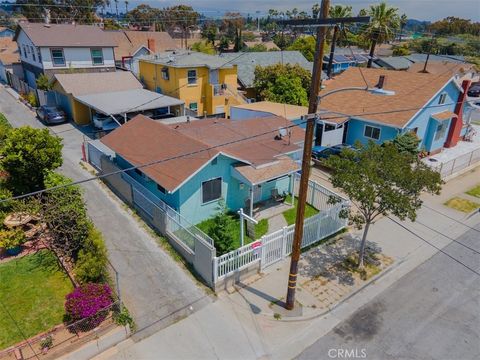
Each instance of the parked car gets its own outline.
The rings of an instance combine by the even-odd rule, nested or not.
[[[470,97],[480,97],[480,82],[473,82],[467,92],[467,95]]]
[[[319,146],[317,146],[313,147],[312,152],[312,157],[317,160],[327,159],[329,157],[333,155],[337,155],[341,153],[342,150],[347,148],[350,149],[354,149],[351,145],[343,144],[339,144],[341,145],[336,145],[331,147]]]
[[[40,120],[44,123],[49,125],[60,124],[66,122],[66,117],[64,112],[56,107],[52,106],[49,106],[43,105],[36,109],[36,114],[39,120]]]
[[[115,121],[113,120],[111,116],[99,113],[95,113],[93,116],[93,124],[95,128],[100,129],[105,131],[109,131],[119,127],[119,124]]]

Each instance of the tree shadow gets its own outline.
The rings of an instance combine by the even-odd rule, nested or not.
[[[312,279],[322,277],[330,281],[335,281],[343,285],[354,285],[355,279],[352,274],[343,264],[346,258],[352,254],[358,251],[360,244],[360,239],[352,234],[346,234],[339,240],[331,244],[314,248],[302,255],[301,264],[299,272],[302,276]],[[381,253],[381,248],[374,242],[367,241],[366,248],[366,253],[371,254]]]

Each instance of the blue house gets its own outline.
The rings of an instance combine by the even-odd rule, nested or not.
[[[336,54],[333,56],[332,71],[333,74],[337,74],[349,68],[349,67],[356,66],[357,64],[357,60],[351,57],[347,57],[346,55],[338,55]],[[325,55],[324,58],[323,66],[323,70],[327,71],[328,69],[329,55]]]
[[[127,172],[158,197],[194,224],[211,217],[218,212],[220,201],[224,201],[228,209],[233,211],[243,208],[245,212],[254,215],[254,210],[259,204],[292,191],[294,173],[300,169],[300,165],[294,160],[299,157],[305,131],[297,127],[285,128],[292,123],[284,118],[274,116],[258,119],[235,121],[224,119],[208,119],[168,125],[140,115],[102,138],[101,142],[115,153],[115,162],[121,169],[148,163],[157,162],[153,165]]]
[[[393,96],[377,95],[369,92],[355,91],[340,92],[322,99],[320,108],[336,114],[325,113],[322,117],[321,123],[328,124],[333,129],[340,124],[344,124],[344,131],[343,142],[353,145],[356,141],[364,144],[370,141],[381,143],[394,139],[397,135],[408,132],[414,132],[420,140],[420,148],[431,154],[441,151],[445,147],[453,147],[466,132],[469,125],[463,121],[463,117],[468,81],[464,82],[460,85],[450,71],[439,74],[433,74],[417,72],[405,72],[377,69],[363,69],[363,74],[370,87],[375,87],[379,81],[379,76],[384,76],[384,83],[383,88],[394,92]],[[359,69],[350,68],[329,82],[320,94],[341,88],[366,86]],[[323,133],[317,133],[317,140],[329,135],[324,129]]]

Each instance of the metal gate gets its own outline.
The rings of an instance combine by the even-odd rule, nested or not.
[[[91,142],[88,142],[87,145],[88,157],[89,161],[97,170],[101,170],[101,157],[104,153],[93,145]]]

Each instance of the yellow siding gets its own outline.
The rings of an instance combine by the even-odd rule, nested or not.
[[[160,90],[162,94],[178,98],[185,101],[185,107],[189,108],[191,103],[197,103],[197,110],[198,116],[203,116],[205,111],[207,115],[213,115],[217,106],[224,106],[227,115],[229,111],[228,106],[233,103],[238,104],[240,100],[233,100],[233,96],[226,94],[218,96],[213,96],[213,87],[209,81],[209,70],[207,67],[185,68],[178,68],[161,64],[156,64],[140,60],[139,65],[140,78],[148,89],[154,91]],[[232,69],[219,69],[219,83],[227,84],[229,89],[236,92],[237,82],[237,69],[235,65]],[[187,72],[194,68],[197,72],[197,84],[188,85]],[[162,79],[162,70],[165,66],[169,69],[169,80]]]
[[[73,119],[74,120],[76,124],[83,125],[89,124],[91,120],[91,115],[90,108],[74,99],[71,99],[72,103],[72,107]]]

